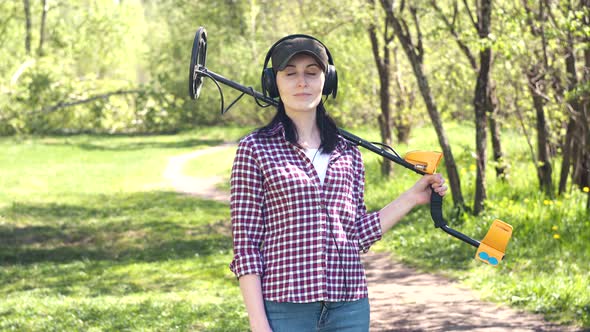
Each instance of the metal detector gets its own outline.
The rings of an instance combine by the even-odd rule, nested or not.
[[[278,101],[266,96],[250,87],[246,87],[211,71],[206,68],[207,40],[207,34],[204,27],[200,27],[196,33],[192,48],[189,71],[189,94],[191,98],[196,100],[199,96],[203,82],[203,77],[208,77],[216,84],[221,96],[221,113],[225,114],[245,93],[255,98],[257,104],[262,107],[273,106],[278,107]],[[484,239],[480,242],[448,226],[443,217],[442,208],[442,196],[433,191],[431,195],[430,212],[436,228],[439,228],[454,237],[477,248],[475,258],[489,265],[496,266],[504,258],[507,245],[512,235],[512,226],[498,219],[494,220]],[[408,152],[403,158],[392,148],[382,143],[372,143],[339,128],[339,134],[344,138],[408,169],[422,175],[435,173],[437,167],[443,155],[439,152],[421,151]],[[222,90],[218,82],[242,92],[225,110]]]

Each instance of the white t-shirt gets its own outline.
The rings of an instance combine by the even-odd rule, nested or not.
[[[330,156],[331,155],[327,153],[323,153],[323,151],[318,151],[318,149],[304,149],[307,156],[312,162],[320,179],[322,185],[323,185],[329,161]]]

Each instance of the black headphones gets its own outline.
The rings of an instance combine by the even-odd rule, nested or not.
[[[319,42],[324,48],[328,57],[328,67],[325,73],[325,81],[322,94],[327,96],[331,94],[333,98],[336,98],[338,81],[336,69],[331,55],[327,47],[319,40],[311,36],[303,34],[293,34],[282,38],[272,45],[265,58],[261,79],[261,83],[263,94],[271,98],[279,97],[278,88],[276,84],[276,76],[273,68],[267,68],[268,63],[270,60],[276,46],[285,40],[296,38],[308,38]]]

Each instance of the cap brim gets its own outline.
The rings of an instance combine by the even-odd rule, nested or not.
[[[325,71],[326,69],[320,57],[316,54],[310,51],[304,51],[306,50],[291,54],[290,56],[283,60],[283,61],[280,65],[275,68],[275,70],[280,71],[284,70],[286,68],[293,57],[300,54],[304,54],[312,56],[316,61],[319,66]]]

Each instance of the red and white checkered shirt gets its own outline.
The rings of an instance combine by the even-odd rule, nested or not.
[[[248,274],[261,275],[263,299],[272,301],[301,303],[320,301],[351,301],[368,296],[365,274],[360,258],[360,252],[366,252],[373,243],[382,237],[378,212],[368,213],[364,202],[364,167],[359,149],[341,137],[336,148],[331,154],[325,179],[322,185],[313,165],[302,149],[285,140],[283,126],[279,124],[268,132],[253,132],[240,141],[234,161],[231,176],[231,212],[234,252],[234,258],[229,267],[237,277]]]

